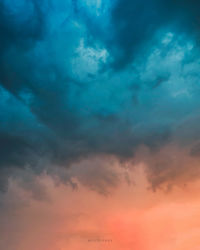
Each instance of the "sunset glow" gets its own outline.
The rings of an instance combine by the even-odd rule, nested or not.
[[[9,0],[0,0],[0,250],[200,250],[200,49],[200,20],[199,15],[200,1],[177,0]]]
[[[200,203],[198,190],[200,186],[200,182],[195,182],[184,188],[177,187],[173,191],[168,193],[161,191],[153,192],[147,189],[144,173],[140,167],[140,171],[131,174],[132,181],[136,179],[138,183],[128,185],[126,181],[122,182],[112,195],[103,196],[80,185],[78,190],[74,190],[69,186],[61,185],[56,186],[52,179],[46,176],[42,176],[38,178],[38,182],[45,187],[48,197],[45,201],[40,199],[36,200],[26,191],[20,187],[17,183],[11,181],[7,197],[14,197],[8,199],[4,202],[17,208],[15,214],[12,210],[4,212],[7,216],[3,217],[0,230],[4,230],[3,238],[0,239],[1,246],[6,247],[8,239],[7,234],[12,238],[16,250],[35,249],[35,243],[37,240],[37,249],[45,250],[64,249],[82,250],[87,249],[126,250],[132,249],[147,250],[166,250],[176,249],[180,250],[197,249],[200,243],[199,237],[200,231]],[[21,207],[21,203],[25,204],[18,211],[17,206]],[[70,202],[66,198],[70,196]]]

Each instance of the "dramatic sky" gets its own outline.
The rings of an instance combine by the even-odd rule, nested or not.
[[[0,250],[172,250],[197,250],[200,246],[200,200],[199,196],[200,180],[200,23],[199,13],[200,2],[195,0],[37,0],[0,0]]]

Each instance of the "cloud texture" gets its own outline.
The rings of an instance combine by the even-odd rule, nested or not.
[[[112,239],[112,245],[102,245],[104,249],[170,250],[199,249],[199,203],[200,117],[199,113],[200,101],[200,86],[199,11],[200,3],[196,0],[67,0],[0,0],[0,249],[13,250],[86,250],[96,250],[102,248],[97,242],[87,242],[95,238]]]
[[[39,174],[46,171],[50,174],[63,170],[52,170],[58,167],[67,169],[76,162],[96,156],[114,157],[123,162],[135,160],[146,163],[153,186],[169,178],[176,172],[180,176],[191,170],[180,166],[179,158],[175,161],[174,169],[167,162],[169,158],[168,152],[164,154],[163,164],[155,162],[168,145],[172,145],[174,154],[180,154],[186,149],[188,159],[196,160],[199,156],[199,40],[198,1],[161,1],[155,0],[147,1],[85,1],[16,0],[12,1],[0,1],[0,34],[1,38],[0,51],[0,121],[0,140],[1,156],[0,160],[1,186],[4,190],[8,178],[19,169],[31,168],[34,173]],[[149,151],[151,160],[144,158],[140,149]],[[158,180],[161,171],[163,177]]]

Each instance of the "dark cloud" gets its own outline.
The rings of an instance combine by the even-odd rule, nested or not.
[[[188,127],[178,132],[177,128],[189,118],[191,113],[196,118],[199,104],[198,95],[198,59],[199,51],[194,39],[198,34],[198,18],[197,11],[200,4],[196,1],[147,1],[122,1],[97,3],[77,1],[33,1],[17,0],[13,1],[0,1],[0,80],[1,86],[0,117],[2,122],[0,126],[0,171],[5,172],[5,169],[31,167],[36,174],[48,169],[47,165],[58,165],[68,168],[72,163],[94,155],[113,155],[122,161],[131,160],[140,146],[144,145],[149,148],[152,154],[158,153],[162,147],[174,140],[178,142],[180,146],[193,145],[197,140],[194,135],[192,141],[187,139],[191,127],[189,122]],[[102,169],[96,172],[101,176],[101,182],[95,175],[96,185],[88,180],[93,178],[93,174],[81,179],[93,189],[100,190],[99,185],[104,190],[109,181],[114,187],[118,181],[113,174]],[[198,150],[193,149],[190,153],[196,155]],[[7,178],[13,170],[3,175]],[[167,169],[167,164],[163,164],[163,170]],[[40,164],[41,159],[47,163]],[[152,173],[156,172],[152,165]]]
[[[108,45],[112,54],[114,58],[113,65],[116,69],[124,68],[127,64],[131,62],[133,58],[139,51],[144,42],[148,39],[152,37],[157,28],[162,24],[160,19],[161,19],[158,6],[156,5],[155,1],[131,1],[127,0],[125,1],[118,1],[113,8],[111,15],[111,22],[113,30],[113,37],[112,42]]]
[[[5,167],[16,165],[23,165],[24,162],[20,161],[22,160],[26,161],[26,157],[28,157],[28,152],[31,150],[30,145],[28,145],[25,139],[19,136],[14,136],[7,134],[6,136],[5,132],[3,135],[1,132],[0,137],[1,146],[0,144],[1,155],[1,163],[0,161],[1,166],[7,166]]]
[[[175,31],[186,33],[188,33],[194,37],[199,41],[199,19],[198,15],[199,3],[198,1],[162,1],[158,0],[142,1],[137,0],[133,1],[127,0],[117,0],[113,5],[111,12],[110,23],[110,32],[105,43],[109,51],[112,58],[111,61],[111,66],[116,70],[121,70],[129,64],[140,54],[145,54],[147,46],[146,43],[152,40],[155,34],[159,29],[167,27]]]
[[[17,46],[20,48],[27,48],[32,45],[32,43],[39,39],[41,39],[44,32],[45,21],[44,20],[44,13],[40,7],[39,1],[18,1],[1,1],[0,8],[0,25],[1,47],[0,45],[1,53],[1,58],[5,51],[5,49],[11,46]]]

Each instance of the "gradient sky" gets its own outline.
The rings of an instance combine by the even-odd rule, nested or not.
[[[200,48],[199,40],[200,34],[199,1],[194,0],[34,0],[1,0],[0,7],[0,250],[170,250],[200,250],[200,201],[198,193],[200,185]]]

